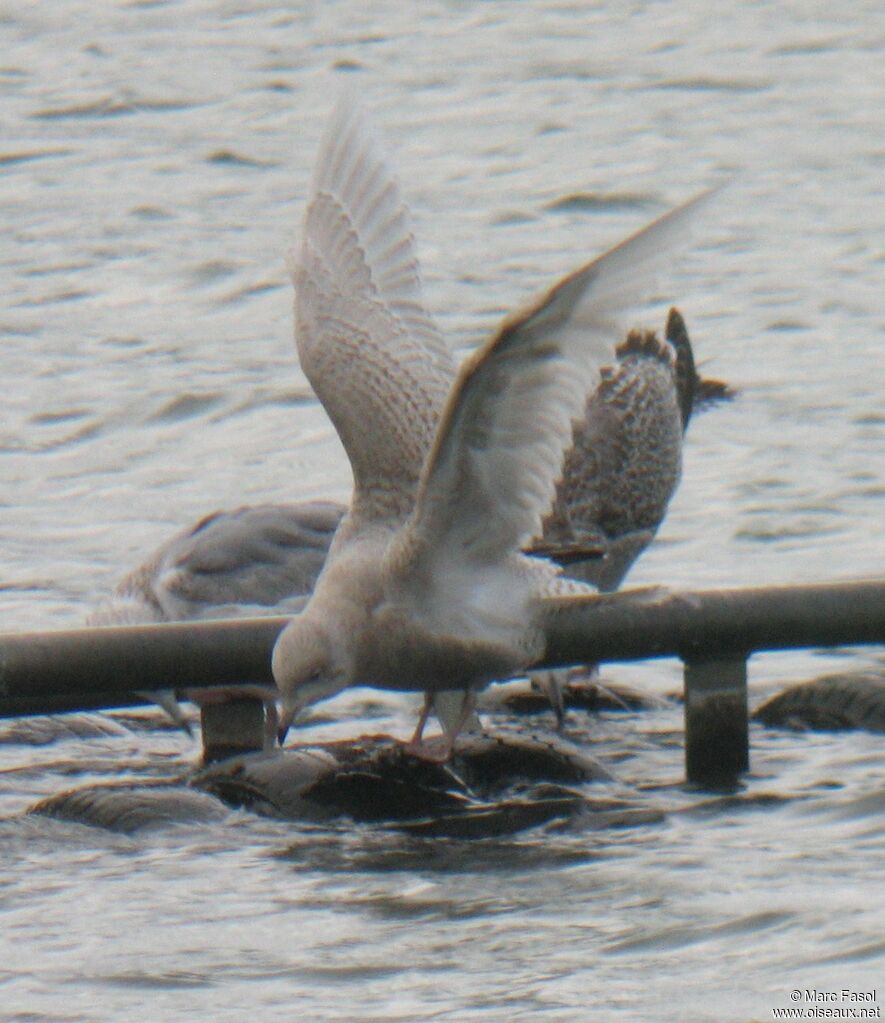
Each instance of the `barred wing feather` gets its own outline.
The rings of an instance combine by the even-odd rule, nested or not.
[[[333,422],[347,452],[353,471],[355,488],[351,516],[367,522],[377,518],[400,519],[411,510],[420,473],[455,374],[453,359],[424,305],[409,215],[383,150],[366,123],[360,107],[351,99],[344,99],[335,112],[321,148],[310,199],[305,214],[300,253],[291,270],[296,291],[296,338],[302,367]]]

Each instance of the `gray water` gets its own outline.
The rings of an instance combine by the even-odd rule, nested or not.
[[[740,387],[740,400],[692,423],[682,485],[655,545],[634,569],[629,582],[695,587],[881,577],[885,219],[885,27],[878,2],[831,3],[302,3],[67,3],[0,6],[0,357],[4,396],[0,427],[0,626],[7,630],[72,626],[169,532],[217,506],[349,494],[347,460],[295,362],[285,252],[294,242],[319,135],[341,80],[362,93],[392,147],[415,218],[429,304],[453,344],[464,350],[538,289],[700,188],[728,182],[691,251],[678,257],[656,302],[636,311],[635,322],[660,327],[669,302],[679,303],[706,371]],[[741,792],[723,798],[682,788],[681,727],[675,710],[570,722],[618,777],[611,787],[666,812],[664,822],[630,828],[554,827],[495,842],[419,841],[374,827],[298,828],[235,812],[222,822],[123,835],[21,815],[39,797],[94,781],[174,775],[197,758],[186,738],[159,731],[0,749],[0,1020],[731,1020],[768,1019],[799,990],[884,989],[883,744],[876,735],[753,732],[753,771]],[[788,681],[880,663],[870,651],[773,654],[751,661],[754,698]],[[406,735],[415,709],[408,699],[352,695],[330,705],[332,735],[382,727]],[[679,686],[678,663],[606,668],[607,677],[664,693]]]

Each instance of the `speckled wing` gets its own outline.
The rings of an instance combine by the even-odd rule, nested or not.
[[[421,470],[455,374],[453,359],[423,304],[418,266],[408,212],[384,153],[354,99],[346,98],[335,111],[319,154],[310,200],[305,213],[300,253],[292,270],[295,289],[296,337],[302,368],[333,422],[347,452],[355,476],[351,526],[380,519],[397,521],[412,510]]]
[[[602,542],[605,556],[582,562],[574,558],[565,572],[606,590],[617,589],[633,561],[651,541],[662,520],[681,473],[683,422],[675,372],[673,348],[650,331],[633,330],[617,350],[618,362],[603,369],[601,382],[587,403],[582,420],[575,427],[573,445],[566,455],[552,510],[545,519],[542,544],[535,544],[560,563],[559,550]]]
[[[573,421],[581,416],[588,395],[598,383],[600,365],[612,360],[616,330],[614,316],[637,301],[652,283],[657,268],[671,258],[673,249],[710,193],[705,193],[665,215],[596,260],[565,277],[524,312],[508,318],[494,337],[465,364],[446,406],[422,482],[412,528],[411,569],[419,568],[422,559],[444,558],[450,574],[458,565],[493,565],[540,533],[542,515],[550,508],[565,449],[571,441]]]

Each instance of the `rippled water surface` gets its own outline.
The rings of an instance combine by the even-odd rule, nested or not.
[[[682,485],[658,538],[629,581],[691,587],[882,576],[882,517],[885,30],[878,3],[516,3],[70,3],[0,9],[0,358],[5,386],[0,426],[0,613],[4,630],[75,626],[121,575],[173,529],[218,506],[349,493],[347,461],[295,362],[285,251],[293,243],[319,136],[340,79],[363,93],[392,146],[415,217],[429,303],[454,345],[466,350],[515,304],[676,202],[711,184],[729,182],[690,252],[678,258],[656,302],[636,312],[636,322],[661,327],[668,302],[679,303],[706,371],[740,387],[740,401],[692,422]],[[720,796],[683,789],[679,713],[666,711],[571,723],[573,737],[593,744],[624,792],[665,813],[660,823],[617,829],[571,824],[490,842],[409,839],[377,827],[297,828],[234,812],[218,822],[126,835],[20,815],[38,798],[97,779],[163,777],[182,771],[198,754],[185,738],[165,732],[127,732],[38,746],[0,745],[0,1020],[220,1019],[399,1020],[765,1020],[801,988],[885,988],[882,737],[753,731],[753,773],[740,793]],[[760,656],[750,666],[756,692],[835,668],[869,666],[873,653]],[[369,726],[408,730],[412,704],[384,698],[371,721],[348,722],[353,696],[335,709],[337,735]],[[606,669],[608,674],[663,693],[678,685],[678,663]]]

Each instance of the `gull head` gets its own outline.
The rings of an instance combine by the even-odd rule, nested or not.
[[[304,708],[320,700],[333,696],[350,684],[350,678],[345,666],[335,654],[335,648],[327,629],[319,622],[302,613],[289,623],[278,638],[273,651],[272,670],[280,694],[279,739],[281,746],[291,724]]]

